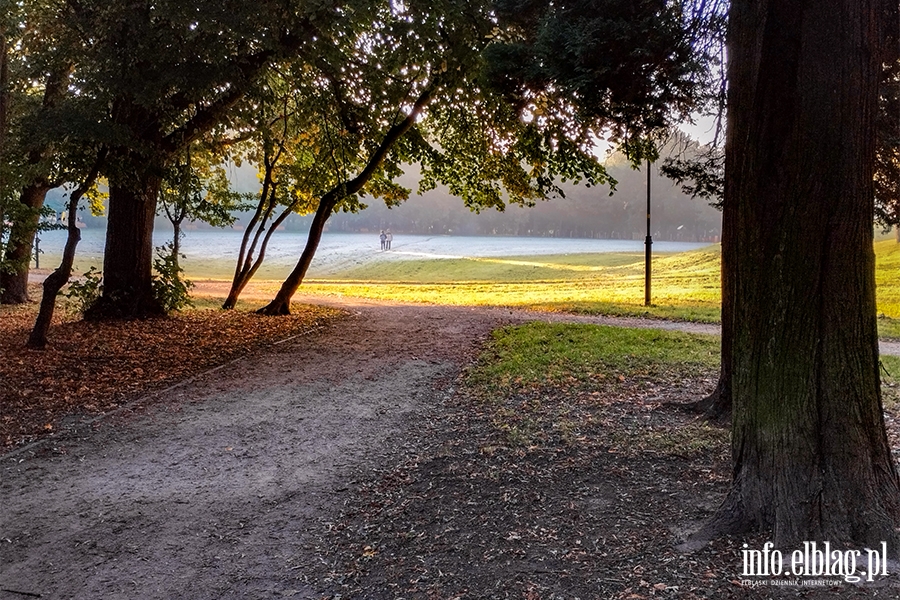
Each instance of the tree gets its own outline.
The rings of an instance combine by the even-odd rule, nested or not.
[[[26,345],[31,348],[42,349],[46,346],[48,339],[48,334],[55,310],[56,301],[59,293],[69,280],[72,271],[77,245],[82,237],[77,224],[77,213],[81,199],[93,189],[106,154],[105,149],[100,149],[93,164],[81,183],[70,191],[70,197],[67,206],[67,237],[60,265],[42,283],[43,291],[38,315]]]
[[[167,170],[159,192],[159,207],[173,227],[173,239],[171,245],[171,262],[176,272],[180,270],[182,227],[185,221],[203,221],[215,227],[224,227],[232,225],[235,219],[231,212],[245,209],[242,195],[232,191],[222,162],[222,157],[217,157],[208,150],[195,143],[184,150]]]
[[[358,135],[361,128],[356,114],[350,124],[348,108],[340,103],[330,115],[327,107],[335,108],[329,100],[342,101],[336,79],[324,77],[317,82],[309,76],[308,69],[300,67],[300,73],[274,71],[267,77],[265,83],[251,93],[244,121],[252,133],[242,146],[245,150],[243,159],[256,163],[261,184],[256,207],[244,231],[230,291],[223,304],[224,309],[234,308],[241,293],[263,263],[269,241],[276,230],[291,214],[308,214],[316,210],[321,190],[333,185],[336,181],[331,168],[341,150],[352,150],[344,148],[348,135],[337,135],[352,128]]]
[[[399,162],[417,162],[421,167],[420,189],[427,190],[442,182],[472,210],[494,207],[502,210],[507,202],[528,203],[560,192],[558,180],[586,178],[590,184],[609,181],[608,175],[591,154],[597,135],[602,131],[631,147],[636,158],[648,149],[638,141],[644,132],[666,122],[668,113],[687,106],[694,62],[688,60],[688,45],[677,11],[659,11],[661,3],[642,3],[640,10],[633,10],[631,3],[611,0],[594,4],[609,10],[596,19],[579,20],[580,35],[604,25],[606,31],[621,30],[616,42],[594,43],[560,59],[551,47],[564,39],[579,38],[559,27],[541,30],[549,35],[538,38],[541,51],[529,56],[530,29],[515,17],[524,12],[504,7],[510,14],[498,21],[491,7],[465,3],[392,5],[381,17],[373,31],[344,47],[344,56],[324,67],[324,80],[331,83],[337,115],[364,114],[374,107],[358,105],[357,98],[372,98],[381,121],[356,149],[341,150],[341,160],[353,155],[354,162],[339,165],[342,171],[334,186],[320,195],[308,242],[297,265],[263,314],[283,314],[306,273],[327,218],[338,207],[356,208],[355,196],[362,193],[400,197],[392,179],[400,174]],[[608,72],[578,89],[552,85],[546,75],[520,65],[536,66],[552,62],[554,68],[564,68],[572,59],[576,64],[605,65]],[[603,99],[581,113],[569,95]],[[385,77],[408,87],[387,94],[379,89]],[[532,13],[546,9],[549,3],[524,2]],[[558,27],[578,12],[574,8],[553,23]],[[654,17],[662,32],[648,38]],[[636,59],[629,53],[636,47],[641,48]],[[407,34],[404,23],[416,24]],[[358,65],[369,65],[369,69],[357,72]],[[395,100],[382,104],[385,95]],[[641,54],[649,47],[652,57]],[[488,40],[492,42],[481,59]]]
[[[729,494],[714,518],[693,539],[697,542],[722,533],[772,529],[776,546],[790,546],[809,539],[874,547],[883,540],[896,549],[900,507],[900,484],[885,433],[880,390],[875,301],[873,234],[876,122],[885,18],[889,1],[829,0],[816,3],[737,0],[731,3],[729,30],[729,112],[726,152],[724,235],[733,236],[724,260],[732,267],[734,304],[732,373],[734,478]]]
[[[60,148],[70,144],[72,140],[58,140],[48,126],[48,122],[71,121],[72,108],[67,88],[72,68],[72,60],[56,49],[67,41],[64,29],[42,2],[17,3],[0,22],[3,55],[0,59],[0,128],[2,132],[3,173],[0,179],[2,194],[3,220],[11,223],[8,231],[4,232],[0,273],[0,303],[16,304],[28,302],[27,283],[33,243],[47,192],[65,181],[67,162],[59,159]]]
[[[216,126],[225,123],[234,107],[272,63],[286,56],[311,52],[317,39],[329,39],[328,28],[334,23],[366,12],[365,2],[351,2],[314,4],[268,0],[251,3],[226,0],[192,2],[132,0],[111,3],[99,0],[57,2],[55,6],[75,40],[63,49],[75,65],[71,85],[83,102],[101,110],[93,142],[109,147],[103,174],[110,185],[102,300],[86,314],[86,318],[134,317],[161,312],[152,292],[152,231],[157,199],[164,171],[188,144]]]

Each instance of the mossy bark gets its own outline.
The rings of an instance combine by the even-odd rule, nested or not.
[[[873,183],[877,92],[881,68],[878,51],[882,5],[879,0],[827,0],[811,3],[795,0],[733,1],[729,27],[729,115],[726,154],[725,210],[734,218],[731,252],[734,295],[732,377],[733,419],[733,484],[719,513],[694,539],[704,539],[723,533],[772,530],[776,545],[787,547],[809,539],[872,546],[886,540],[896,551],[900,508],[900,484],[886,435],[880,393],[873,250]]]

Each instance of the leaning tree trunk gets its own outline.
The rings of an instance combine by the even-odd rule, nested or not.
[[[348,182],[340,184],[322,196],[311,226],[307,243],[296,266],[283,283],[275,298],[267,305],[256,312],[266,315],[284,315],[289,314],[290,301],[302,282],[311,263],[321,238],[327,220],[338,203],[350,195],[358,193],[374,174],[392,147],[413,125],[430,100],[433,90],[433,86],[428,86],[419,95],[408,114],[399,122],[394,124],[385,134],[381,142],[359,174]]]
[[[29,301],[27,290],[29,267],[34,240],[39,221],[40,209],[43,205],[49,186],[44,182],[36,182],[23,189],[20,196],[20,201],[27,214],[24,218],[16,220],[11,227],[9,242],[5,254],[5,261],[14,266],[14,270],[7,272],[0,272],[0,287],[2,291],[0,298],[0,304],[21,304]]]
[[[106,155],[106,150],[101,150],[93,167],[80,185],[72,191],[68,205],[67,237],[60,266],[49,275],[43,282],[43,292],[39,312],[27,343],[30,348],[41,349],[46,346],[48,333],[54,314],[57,296],[62,288],[69,280],[72,271],[76,249],[81,237],[80,231],[77,225],[77,211],[80,200],[87,191],[93,187]]]
[[[240,256],[244,259],[237,270],[228,295],[222,307],[227,310],[235,307],[242,292],[264,262],[267,248],[270,238],[286,218],[294,212],[297,202],[295,202],[285,208],[282,212],[270,225],[260,241],[259,237],[265,229],[265,217],[258,225],[259,229],[249,251],[245,254],[243,245]],[[259,240],[258,252],[254,260],[252,253],[255,247]]]
[[[244,231],[231,286],[227,297],[222,306],[224,310],[234,309],[241,293],[252,278],[264,260],[267,244],[270,237],[278,225],[272,224],[266,234],[266,226],[277,202],[276,193],[277,186],[273,179],[274,162],[265,159],[265,171],[260,198],[255,211]],[[260,244],[259,252],[255,258],[257,244]]]
[[[726,209],[734,210],[733,431],[733,484],[721,509],[694,541],[727,532],[772,529],[777,546],[790,547],[810,539],[874,547],[885,540],[896,550],[900,508],[900,485],[885,431],[880,392],[873,249],[873,183],[877,94],[881,66],[878,52],[881,0],[732,0],[729,29],[729,130],[726,145]]]
[[[290,301],[305,277],[320,242],[324,227],[338,201],[336,194],[327,194],[320,202],[311,225],[307,241],[298,263],[283,283],[276,296],[269,304],[257,311],[260,314],[273,316],[290,314]]]
[[[98,320],[110,318],[138,318],[165,314],[152,292],[153,230],[157,199],[161,182],[159,177],[151,173],[138,177],[128,177],[121,181],[111,180],[109,187],[109,204],[103,274],[103,293],[98,303],[86,312],[85,319]],[[144,165],[134,165],[134,172],[149,171]]]

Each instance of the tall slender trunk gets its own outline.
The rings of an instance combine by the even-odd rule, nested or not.
[[[282,212],[269,226],[264,235],[259,243],[259,249],[256,258],[251,263],[252,255],[248,254],[247,261],[237,278],[233,281],[231,290],[223,306],[224,309],[231,309],[235,306],[240,294],[262,265],[265,259],[267,246],[272,235],[289,215],[292,214],[297,205],[296,201],[285,208]],[[264,228],[263,224],[260,224],[260,230],[257,235],[258,236]]]
[[[9,49],[7,38],[7,33],[0,24],[0,165],[5,164],[7,130],[8,126],[9,88],[8,53]],[[2,169],[0,169],[0,195],[5,188],[6,183],[3,177],[4,175]]]
[[[734,210],[733,283],[733,483],[724,504],[695,540],[751,530],[772,530],[775,544],[787,548],[815,539],[852,547],[878,547],[883,540],[896,552],[900,519],[900,483],[886,435],[880,391],[873,246],[875,119],[881,64],[878,53],[882,0],[733,0],[729,28],[729,114],[726,153],[725,209]]]
[[[290,302],[303,280],[312,261],[321,238],[326,223],[338,201],[337,195],[328,195],[320,201],[309,231],[306,245],[296,266],[285,280],[275,298],[266,306],[258,310],[258,313],[272,316],[290,314]]]
[[[183,216],[182,218],[175,221],[173,221],[173,238],[172,253],[173,263],[176,271],[180,271],[181,244]]]
[[[265,172],[262,189],[257,207],[244,232],[229,294],[223,304],[222,309],[229,310],[234,308],[241,293],[254,275],[263,261],[267,244],[272,232],[277,225],[272,225],[262,241],[258,255],[254,259],[254,253],[276,204],[276,192],[277,186],[273,179],[274,162],[265,159]]]

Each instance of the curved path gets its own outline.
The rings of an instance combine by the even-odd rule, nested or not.
[[[62,599],[191,599],[319,598],[328,593],[331,566],[320,560],[321,534],[338,512],[356,477],[386,464],[396,446],[416,443],[416,430],[441,416],[441,404],[452,392],[456,376],[474,357],[488,333],[499,325],[537,319],[670,328],[715,334],[716,327],[645,320],[530,313],[506,309],[400,305],[336,300],[328,302],[349,309],[352,316],[149,397],[138,398],[126,408],[95,422],[75,423],[64,433],[0,457],[0,600],[36,597]]]

